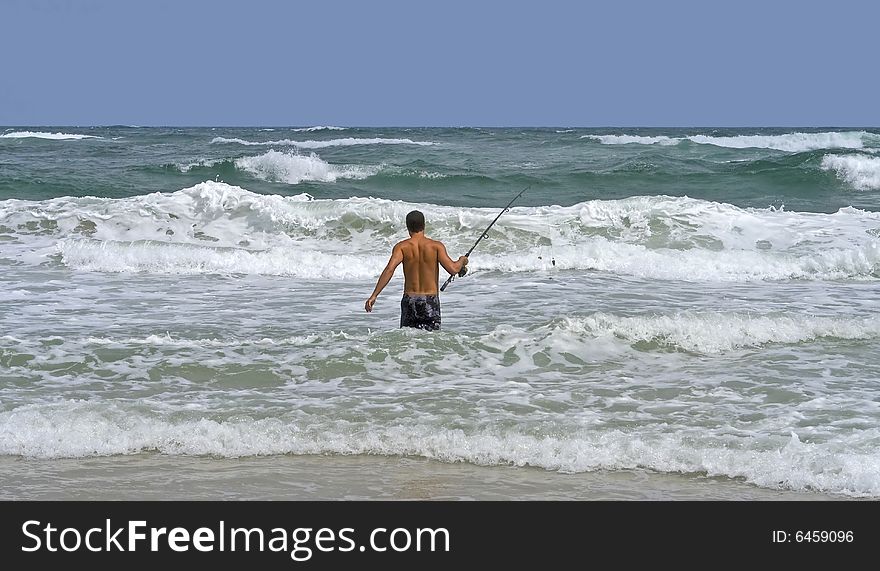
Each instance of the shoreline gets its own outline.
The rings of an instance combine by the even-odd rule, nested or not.
[[[0,489],[0,500],[48,501],[221,500],[246,501],[406,500],[549,501],[690,501],[694,500],[751,501],[837,501],[857,498],[817,492],[766,489],[738,480],[692,474],[663,474],[639,470],[590,472],[567,474],[530,467],[502,466],[489,467],[463,463],[445,463],[418,457],[372,456],[297,456],[291,455],[223,458],[142,453],[134,455],[45,460],[12,456],[0,457],[0,470],[5,474]]]

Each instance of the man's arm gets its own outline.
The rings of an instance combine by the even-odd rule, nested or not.
[[[399,243],[393,247],[391,256],[385,268],[380,275],[376,286],[372,294],[365,303],[365,310],[370,313],[379,294],[389,282],[393,275],[396,268],[403,260],[402,250]]]
[[[460,256],[455,262],[451,259],[444,244],[439,243],[438,261],[445,270],[450,274],[457,274],[467,265],[468,261],[467,256]]]

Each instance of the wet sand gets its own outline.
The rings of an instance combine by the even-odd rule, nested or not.
[[[517,500],[608,500],[615,501],[738,500],[774,501],[844,500],[845,496],[760,488],[742,481],[691,474],[661,474],[642,471],[597,472],[568,474],[527,467],[487,467],[461,463],[444,463],[422,458],[383,456],[278,456],[227,458],[148,454],[49,460],[7,456],[0,458],[0,470],[4,475],[0,489],[0,499],[9,500],[477,500],[494,501]]]

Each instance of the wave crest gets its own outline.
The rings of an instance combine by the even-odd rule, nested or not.
[[[311,127],[295,128],[291,131],[298,132],[310,132],[321,131],[326,130],[339,131],[347,129],[343,127],[329,126],[313,126]]]
[[[250,141],[239,138],[214,137],[210,144],[237,144],[247,146],[294,146],[299,148],[314,149],[330,147],[364,145],[376,145],[380,144],[391,145],[408,145],[429,146],[437,144],[429,141],[414,141],[410,139],[398,138],[347,138],[318,141],[311,140],[299,141],[288,139],[268,141]]]
[[[821,164],[821,168],[826,171],[834,171],[838,178],[849,184],[858,190],[880,190],[880,158],[857,154],[855,155],[824,155]]]
[[[581,139],[592,139],[608,145],[633,144],[654,145],[652,144],[673,145],[686,141],[695,143],[736,149],[761,148],[797,153],[815,150],[839,148],[852,149],[862,149],[867,144],[880,144],[880,136],[866,131],[848,131],[844,132],[830,132],[808,133],[799,132],[776,135],[740,135],[727,137],[703,135],[694,135],[681,137],[626,135],[583,135]]]
[[[535,434],[517,426],[456,428],[433,425],[429,419],[403,419],[397,424],[348,423],[345,427],[314,414],[301,418],[212,418],[188,411],[156,412],[125,403],[93,401],[64,401],[59,403],[27,405],[0,413],[0,454],[44,458],[92,457],[153,451],[174,455],[210,455],[226,457],[285,454],[365,454],[417,456],[449,462],[463,462],[493,466],[530,466],[574,473],[601,470],[648,469],[663,473],[696,473],[737,478],[765,487],[824,491],[859,497],[880,497],[880,466],[870,443],[874,431],[854,436],[855,444],[842,454],[837,443],[803,443],[796,434],[768,436],[750,447],[733,446],[710,435],[688,432],[660,434],[609,428],[578,427],[550,435]]]
[[[432,236],[443,241],[451,251],[465,250],[497,214],[495,209],[451,207],[371,198],[315,199],[305,194],[292,197],[259,194],[220,182],[209,181],[172,193],[157,193],[122,199],[62,198],[39,202],[10,200],[0,202],[0,222],[4,235],[0,257],[30,252],[33,263],[41,263],[48,253],[61,254],[62,262],[81,268],[112,272],[113,267],[155,272],[296,273],[303,252],[314,252],[312,276],[344,279],[374,273],[375,262],[363,267],[359,261],[385,251],[405,235],[404,215],[415,208],[425,212]],[[661,196],[589,201],[570,206],[513,207],[493,228],[470,267],[476,271],[532,272],[550,270],[549,259],[555,257],[555,270],[592,270],[659,279],[695,281],[735,281],[812,279],[876,279],[880,273],[880,214],[849,208],[830,214],[747,208],[695,199]],[[296,156],[271,152],[250,166],[259,176],[300,179],[306,174],[292,169],[321,163],[300,163]],[[330,171],[309,174],[316,178],[340,175]]]
[[[609,336],[635,344],[642,343],[699,353],[715,354],[742,348],[758,347],[773,343],[792,344],[822,339],[872,339],[880,337],[880,318],[834,318],[813,316],[771,315],[684,312],[670,315],[654,315],[627,317],[598,313],[586,316],[565,318],[551,329],[552,334],[566,334],[585,335],[591,338]]]
[[[8,138],[12,139],[19,138],[34,138],[52,140],[74,140],[89,139],[93,138],[98,139],[103,138],[98,136],[78,134],[74,134],[59,132],[52,133],[48,132],[41,132],[21,131],[19,132],[11,132],[0,135],[0,138]]]
[[[651,145],[655,144],[666,145],[676,145],[683,139],[678,139],[665,136],[651,136],[625,135],[586,135],[579,137],[582,139],[588,139],[595,140],[603,144],[610,145],[637,144]]]
[[[329,164],[313,153],[309,155],[302,155],[294,153],[287,153],[271,150],[266,153],[255,157],[244,157],[236,159],[234,163],[236,167],[250,173],[263,180],[283,182],[290,184],[297,184],[304,181],[335,182],[338,178],[357,179],[364,179],[377,173],[380,168],[361,166],[337,166]]]

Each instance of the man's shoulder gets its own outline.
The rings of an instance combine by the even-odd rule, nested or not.
[[[426,246],[430,249],[439,251],[445,249],[443,242],[426,237],[425,237],[418,241],[422,248]],[[394,247],[395,250],[408,250],[412,248],[416,242],[411,237],[397,242]]]

